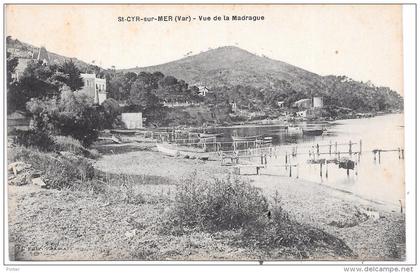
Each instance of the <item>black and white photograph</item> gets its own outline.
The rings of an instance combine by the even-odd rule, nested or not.
[[[414,260],[416,197],[414,172],[414,143],[407,144],[408,115],[414,120],[414,108],[405,108],[414,101],[415,87],[405,82],[410,70],[406,69],[406,7],[402,4],[174,4],[29,4],[9,3],[3,5],[4,27],[4,257],[11,264],[92,262],[181,263],[250,263],[263,266],[267,263],[312,262],[360,265],[371,262],[403,265]],[[403,266],[400,272],[415,272]]]

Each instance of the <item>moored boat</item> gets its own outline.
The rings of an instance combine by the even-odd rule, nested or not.
[[[200,159],[207,160],[209,157],[209,153],[204,150],[206,149],[192,147],[180,146],[174,144],[168,143],[156,143],[156,146],[159,152],[160,152],[167,155],[177,157],[181,157],[195,159]]]
[[[291,125],[289,126],[288,126],[286,130],[287,130],[287,133],[299,133],[301,132],[301,128],[299,126]]]
[[[233,141],[237,142],[244,141],[254,141],[260,136],[231,136],[233,140]]]
[[[223,135],[222,133],[199,133],[199,137],[202,138],[211,138],[220,136],[224,136]]]
[[[322,135],[324,130],[322,129],[302,129],[303,135],[312,136],[320,136]]]

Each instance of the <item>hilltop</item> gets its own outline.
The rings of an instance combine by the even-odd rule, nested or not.
[[[232,46],[225,46],[159,65],[118,70],[107,70],[76,59],[49,52],[49,64],[59,64],[71,59],[82,72],[89,71],[107,79],[107,89],[108,97],[121,101],[130,101],[145,88],[155,94],[160,102],[165,102],[177,100],[191,102],[191,94],[196,92],[197,87],[207,87],[212,95],[207,97],[202,101],[204,105],[212,107],[227,102],[235,102],[238,108],[252,112],[263,112],[267,113],[279,110],[276,102],[283,102],[286,108],[291,108],[293,103],[298,100],[318,96],[323,97],[328,112],[323,114],[327,117],[339,117],[339,109],[347,109],[346,112],[373,112],[399,110],[403,109],[403,98],[396,92],[387,87],[377,87],[371,84],[353,80],[345,76],[322,76],[279,60],[274,60],[264,56],[259,56],[240,48]],[[40,49],[32,45],[7,37],[7,51],[12,57],[17,57],[19,62],[16,72],[24,71],[28,61],[35,59]],[[130,75],[126,72],[147,73],[142,75]],[[134,77],[139,81],[134,86]],[[146,84],[147,81],[153,82],[153,85]],[[229,108],[226,104],[224,112]],[[214,108],[209,111],[214,113]]]
[[[167,75],[171,75],[177,78],[183,79],[190,84],[199,84],[211,87],[229,85],[248,85],[258,88],[271,87],[280,80],[288,81],[295,89],[303,89],[309,87],[313,87],[322,82],[322,77],[316,74],[284,62],[275,60],[265,57],[258,56],[240,48],[232,46],[225,46],[183,58],[179,60],[159,65],[139,68],[124,69],[125,72],[152,72],[159,71]]]
[[[37,47],[33,45],[23,42],[17,39],[14,39],[9,36],[6,40],[6,49],[9,54],[10,52],[11,58],[17,57],[19,61],[16,71],[21,72],[26,68],[28,62],[37,58],[38,53],[41,48],[47,54],[49,58],[49,62],[52,64],[61,64],[67,61],[73,61],[80,70],[86,70],[90,65],[87,63],[80,60],[76,58],[64,56],[51,52],[46,49],[42,47]]]
[[[189,85],[205,86],[216,92],[221,92],[228,96],[230,100],[239,101],[243,98],[248,100],[253,98],[245,94],[250,92],[260,97],[257,93],[261,92],[266,98],[263,103],[272,103],[279,100],[285,100],[287,105],[296,100],[313,96],[322,96],[327,105],[346,108],[358,111],[385,111],[403,108],[403,98],[396,92],[387,87],[378,87],[368,83],[356,81],[345,76],[338,76],[332,75],[322,76],[290,64],[263,56],[259,56],[237,47],[231,46],[225,46],[167,63],[153,66],[120,70],[124,72],[146,72],[151,73],[157,71],[185,80]],[[234,90],[242,89],[240,96]]]

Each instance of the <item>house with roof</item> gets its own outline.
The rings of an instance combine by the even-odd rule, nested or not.
[[[95,73],[91,73],[93,74],[85,73],[81,73],[80,75],[83,80],[84,84],[83,88],[81,90],[87,93],[88,96],[92,97],[95,104],[101,104],[105,101],[107,97],[106,90],[106,79],[97,78]]]
[[[36,58],[36,60],[40,61],[45,65],[47,65],[51,62],[49,54],[45,47],[44,48],[43,46],[39,48]]]
[[[208,94],[206,93],[212,92],[205,86],[198,86],[199,90],[199,94],[202,96],[206,96]]]

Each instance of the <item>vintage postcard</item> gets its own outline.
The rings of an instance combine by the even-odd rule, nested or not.
[[[403,47],[403,5],[385,5],[175,4],[63,4],[6,4],[4,8],[7,134],[6,189],[7,259],[12,262],[130,261],[273,262],[315,261],[334,262],[370,261],[403,263],[407,260],[406,229],[406,162],[404,98],[409,90],[404,90]]]

